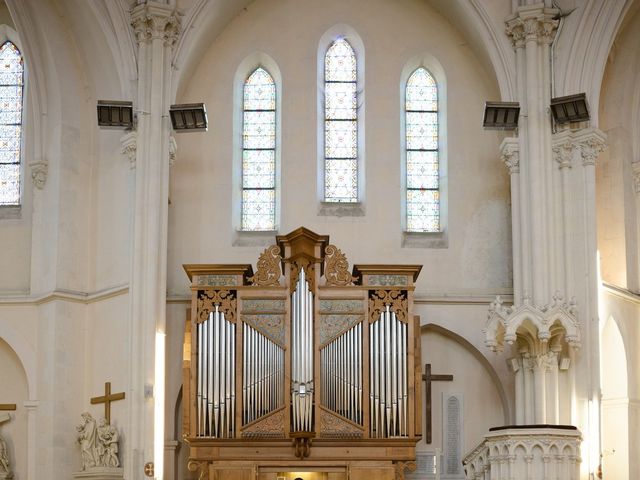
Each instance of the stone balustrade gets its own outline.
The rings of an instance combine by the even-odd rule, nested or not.
[[[530,425],[491,428],[482,443],[468,454],[463,461],[467,480],[579,480],[580,472],[580,445],[582,438],[580,432],[572,426]]]

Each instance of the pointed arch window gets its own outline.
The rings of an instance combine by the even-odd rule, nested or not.
[[[247,77],[243,89],[243,131],[242,154],[242,200],[241,229],[248,231],[262,231],[275,230],[276,202],[276,86],[272,77],[265,68],[259,66]]]
[[[325,55],[324,82],[325,99],[324,106],[325,121],[324,152],[325,161],[324,170],[324,200],[330,202],[358,202],[358,129],[357,106],[357,61],[353,47],[343,38],[339,38],[330,45]]]
[[[410,76],[407,82],[405,95],[406,155],[406,223],[408,232],[440,232],[440,226],[439,136],[438,115],[438,92],[437,85],[432,75],[423,67],[419,67]]]
[[[24,72],[24,63],[22,55],[16,45],[10,41],[6,41],[0,47],[0,205],[20,205],[20,169],[23,102]]]

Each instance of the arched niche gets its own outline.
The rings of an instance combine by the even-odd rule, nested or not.
[[[22,480],[27,478],[28,462],[27,451],[28,447],[27,432],[27,412],[23,405],[29,398],[29,391],[27,377],[24,367],[16,351],[4,340],[0,336],[0,403],[17,404],[16,411],[0,412],[0,414],[9,414],[10,420],[0,423],[0,434],[6,442],[8,453],[9,465],[14,475],[14,480]]]
[[[628,386],[628,374],[626,352],[624,341],[618,325],[613,317],[609,317],[602,328],[600,341],[601,347],[600,365],[601,371],[602,409],[601,417],[602,457],[603,476],[620,480],[629,480],[629,409]]]
[[[495,371],[484,355],[465,338],[441,326],[434,324],[428,324],[421,327],[422,364],[431,363],[432,374],[453,374],[454,380],[450,382],[433,382],[432,387],[432,412],[433,440],[432,445],[426,445],[424,438],[418,445],[418,450],[432,450],[442,444],[442,392],[463,394],[463,452],[467,452],[474,448],[489,428],[510,423],[510,414],[506,393]],[[425,400],[425,386],[423,382],[423,403]]]

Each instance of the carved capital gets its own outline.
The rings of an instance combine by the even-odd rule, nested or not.
[[[636,161],[638,162],[633,162],[631,165],[633,174],[634,190],[636,194],[640,194],[640,161]]]
[[[596,160],[598,155],[606,148],[606,144],[605,140],[599,137],[595,136],[590,136],[582,140],[581,140],[579,144],[583,161],[583,165],[586,166],[595,165]]]
[[[137,132],[133,131],[126,134],[120,138],[121,146],[121,153],[126,156],[129,160],[131,169],[135,169],[136,163],[137,141]]]
[[[570,141],[565,141],[565,142],[552,146],[554,160],[558,163],[560,169],[567,168],[572,168],[572,163],[573,151],[575,147],[574,143]]]
[[[516,49],[524,47],[525,36],[524,29],[521,20],[518,18],[510,20],[506,24],[506,33],[511,39],[513,45]]]
[[[500,147],[501,155],[501,159],[509,170],[510,174],[519,173],[519,143],[517,138],[506,138],[502,143]]]
[[[554,38],[560,21],[555,18],[558,11],[554,9],[548,9],[537,7],[524,7],[519,9],[518,13],[506,22],[506,33],[510,37],[515,48],[521,48],[525,42],[535,42],[550,45]]]
[[[160,39],[168,46],[173,46],[179,37],[181,25],[179,12],[173,7],[160,3],[148,1],[149,2],[137,5],[131,12],[131,24],[133,27],[136,38],[139,44],[152,42],[153,40]]]
[[[43,189],[46,183],[47,178],[48,174],[48,163],[43,161],[41,162],[35,162],[30,164],[31,172],[31,176],[34,186],[39,189]]]

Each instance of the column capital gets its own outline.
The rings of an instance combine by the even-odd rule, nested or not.
[[[132,131],[120,137],[121,147],[121,154],[126,155],[129,160],[131,169],[135,169],[136,163],[137,141],[137,131]]]
[[[549,45],[551,44],[555,36],[559,24],[558,15],[560,10],[549,8],[544,8],[543,4],[519,7],[515,14],[510,17],[506,20],[506,33],[511,38],[514,48],[521,48],[527,42],[533,41]]]
[[[607,137],[605,133],[598,129],[585,129],[578,132],[575,137],[581,151],[582,160],[583,166],[594,166],[598,156],[607,146]]]
[[[570,132],[564,131],[553,137],[553,143],[552,148],[554,160],[558,163],[560,169],[571,168],[574,150],[577,147],[571,136]]]
[[[519,173],[519,142],[518,138],[512,137],[506,137],[502,142],[500,146],[500,157],[501,159],[509,170],[510,174]]]
[[[181,27],[180,14],[176,8],[159,2],[148,0],[147,2],[137,5],[131,12],[131,21],[138,43],[148,43],[156,39],[162,39],[166,45],[173,46],[179,36]]]

